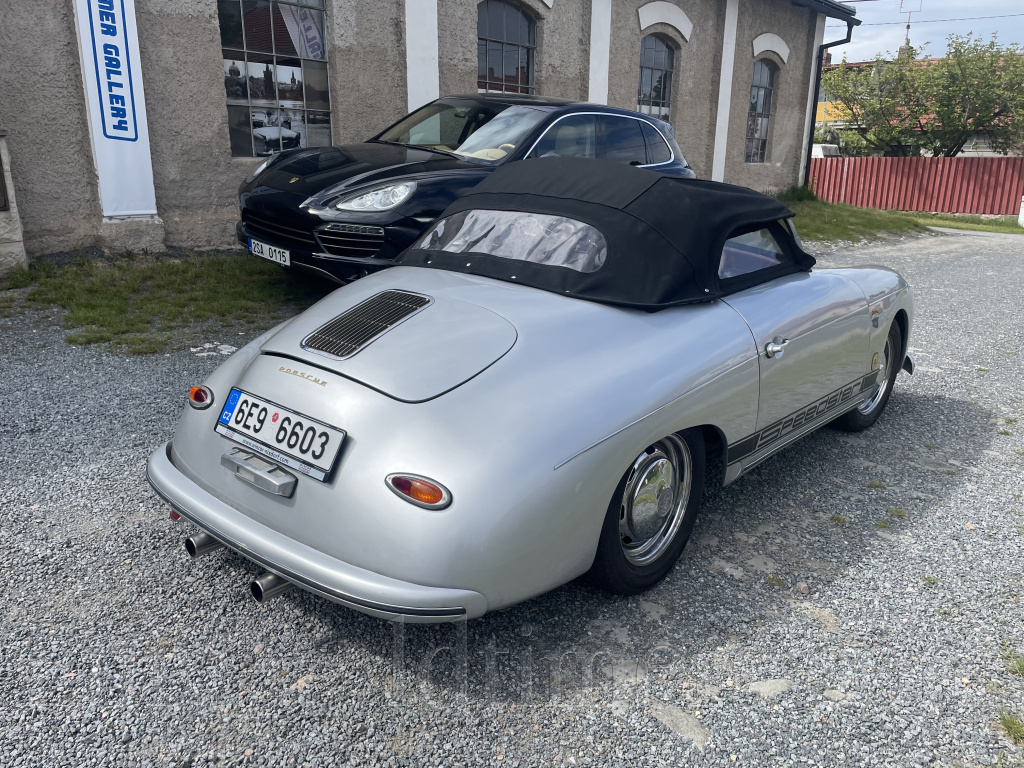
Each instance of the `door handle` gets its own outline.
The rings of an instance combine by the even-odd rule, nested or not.
[[[790,339],[783,339],[782,337],[776,336],[772,341],[765,345],[765,353],[768,358],[782,358],[786,348],[790,344]]]

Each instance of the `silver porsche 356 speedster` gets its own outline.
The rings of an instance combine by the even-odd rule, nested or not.
[[[884,268],[814,269],[790,221],[791,212],[777,200],[743,188],[675,178],[610,162],[549,158],[510,164],[451,205],[394,268],[351,283],[241,349],[190,392],[176,434],[149,459],[148,480],[173,510],[201,529],[185,542],[193,557],[226,545],[267,570],[249,586],[261,602],[295,585],[376,617],[428,622],[468,619],[525,600],[585,574],[613,593],[631,594],[650,588],[670,571],[693,529],[709,465],[721,466],[714,479],[728,484],[785,446],[827,422],[845,430],[863,430],[880,418],[900,369],[913,373],[906,347],[913,319],[911,292],[899,274]]]

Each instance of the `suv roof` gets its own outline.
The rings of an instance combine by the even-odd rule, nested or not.
[[[440,98],[441,102],[446,98],[469,99],[481,101],[487,101],[515,105],[556,106],[582,105],[588,102],[551,97],[524,94],[504,93],[477,93],[475,94],[454,94]]]

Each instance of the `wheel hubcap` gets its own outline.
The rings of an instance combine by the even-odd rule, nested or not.
[[[857,409],[864,415],[870,414],[879,404],[882,400],[889,387],[889,367],[891,360],[891,343],[887,339],[884,349],[879,368],[879,375],[882,380],[877,386],[875,393]]]
[[[628,561],[639,566],[650,564],[661,556],[674,539],[683,520],[690,494],[692,459],[686,443],[674,437],[668,437],[649,447],[636,458],[628,476],[621,499],[619,530],[622,549]]]

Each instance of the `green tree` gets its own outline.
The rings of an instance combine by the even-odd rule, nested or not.
[[[1024,50],[1019,45],[999,46],[995,36],[986,42],[969,35],[950,35],[945,58],[926,63],[919,74],[917,85],[923,98],[932,106],[922,117],[922,145],[935,156],[955,157],[980,133],[986,134],[991,149],[1003,154],[1024,149]]]
[[[878,151],[887,155],[908,156],[919,154],[920,141],[919,133],[925,111],[919,86],[920,69],[911,56],[901,56],[889,62],[879,55],[874,63],[858,66],[849,66],[844,58],[842,65],[825,73],[822,80],[823,88],[847,115],[845,131],[859,135],[867,151]]]
[[[912,49],[891,60],[878,56],[874,63],[853,67],[846,63],[822,75],[824,88],[849,116],[843,131],[859,134],[866,148],[892,156],[914,156],[923,149],[934,156],[956,156],[979,135],[985,135],[992,149],[1003,154],[1024,149],[1024,49],[1019,45],[1000,46],[995,35],[987,43],[969,34],[949,36],[946,58],[936,60],[916,59]]]

